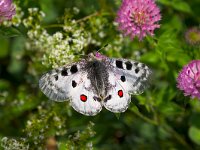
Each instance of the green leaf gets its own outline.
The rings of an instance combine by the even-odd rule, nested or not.
[[[167,31],[162,34],[161,35],[158,39],[158,42],[156,48],[157,53],[158,53],[163,60],[165,60],[167,55],[171,52],[175,51],[180,48],[176,47],[178,46],[176,38],[176,33],[174,31],[170,30]]]
[[[170,5],[172,3],[168,0],[159,0],[157,1],[164,5]]]
[[[162,59],[162,60],[166,60],[170,62],[178,62],[180,64],[186,64],[189,59],[190,61],[190,59],[186,53],[185,55],[185,53],[182,49],[180,41],[178,41],[178,36],[175,30],[169,30],[165,32],[158,38],[158,43],[156,49],[157,53],[159,54]],[[180,57],[183,59],[176,59]]]
[[[0,49],[0,58],[5,57],[8,55],[9,51],[9,39],[0,37],[0,46],[1,44]]]
[[[44,20],[47,22],[51,22],[52,21],[57,17],[59,17],[57,15],[57,11],[56,7],[53,3],[53,0],[44,0],[40,2],[41,7],[45,14],[49,14],[45,16]]]
[[[66,150],[66,142],[62,141],[64,142],[59,142],[58,146],[59,144],[59,150]]]
[[[182,0],[176,0],[172,1],[166,0],[157,0],[164,5],[169,6],[170,6],[175,9],[179,11],[181,11],[187,13],[192,13],[191,7],[187,4],[189,3],[187,3]]]
[[[192,126],[189,128],[189,133],[188,133],[191,140],[195,143],[199,145],[200,145],[200,129],[196,127]]]
[[[166,116],[170,116],[179,115],[183,112],[181,106],[180,108],[177,104],[170,102],[163,102],[159,107],[160,110],[162,114],[164,114]]]
[[[7,89],[11,86],[10,85],[9,81],[2,79],[0,79],[0,91],[5,90],[3,89]]]
[[[189,3],[184,2],[181,0],[175,0],[177,1],[172,1],[172,5],[174,9],[184,12],[188,13],[192,13],[192,11],[189,5],[187,4]]]
[[[190,117],[190,120],[189,121],[190,125],[194,126],[198,128],[200,128],[200,118],[199,120],[200,113],[198,112],[193,113]]]
[[[0,36],[7,37],[13,37],[20,36],[21,35],[20,31],[15,28],[11,27],[0,27]]]

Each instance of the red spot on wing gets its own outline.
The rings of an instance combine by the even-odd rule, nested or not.
[[[80,100],[84,102],[88,101],[87,100],[87,96],[83,94],[81,95],[80,96]]]
[[[118,96],[121,97],[123,97],[123,91],[121,90],[118,91]]]

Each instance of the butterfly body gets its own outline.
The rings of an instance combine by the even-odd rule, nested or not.
[[[87,78],[91,81],[91,87],[90,87],[93,91],[94,92],[97,99],[102,99],[106,97],[109,86],[110,86],[108,80],[108,74],[107,70],[106,61],[96,60],[91,60],[93,61],[88,61],[85,68],[86,72],[88,72]]]
[[[62,101],[70,99],[70,103],[75,110],[85,115],[91,116],[95,115],[100,112],[103,106],[107,109],[111,111],[116,113],[123,112],[127,109],[130,102],[131,98],[130,94],[139,94],[143,92],[146,87],[150,74],[150,70],[147,66],[142,63],[132,61],[127,59],[123,59],[109,58],[99,53],[93,54],[92,52],[87,59],[84,59],[77,63],[74,63],[70,65],[61,67],[53,70],[47,73],[42,76],[39,82],[39,86],[45,95],[51,99],[58,101]]]

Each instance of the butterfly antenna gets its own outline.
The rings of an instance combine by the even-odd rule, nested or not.
[[[98,52],[108,46],[108,44],[105,44],[104,46],[97,50],[97,52]]]

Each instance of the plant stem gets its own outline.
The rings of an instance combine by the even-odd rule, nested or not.
[[[63,28],[64,24],[52,24],[44,26],[44,28]]]
[[[157,126],[158,124],[156,121],[152,120],[149,118],[140,113],[140,112],[133,109],[131,109],[133,113],[134,111],[134,115],[135,114],[139,117],[145,121],[149,123]]]
[[[79,22],[85,21],[92,17],[99,15],[99,12],[96,12],[92,14],[77,20],[76,19],[76,23],[81,23]]]
[[[162,127],[164,127],[162,128],[171,133],[171,135],[175,136],[173,137],[177,139],[177,141],[179,141],[183,146],[184,144],[185,148],[189,149],[187,150],[192,150],[192,149],[188,143],[183,139],[181,135],[172,128],[171,127],[167,125],[163,125]]]
[[[76,23],[81,23],[79,22],[85,21],[94,16],[100,15],[99,14],[99,12],[96,12],[92,14],[77,20],[76,19]],[[44,26],[44,28],[63,28],[64,24],[52,24],[50,25]]]

